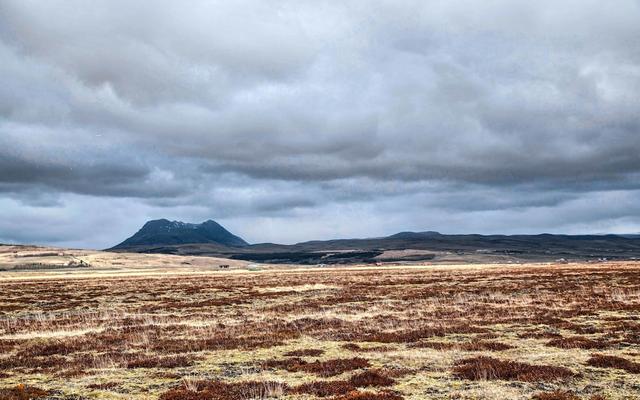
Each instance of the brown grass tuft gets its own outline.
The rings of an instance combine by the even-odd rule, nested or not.
[[[127,368],[131,369],[136,368],[168,368],[185,367],[193,365],[195,358],[181,355],[175,356],[161,356],[137,355],[135,358],[127,362]]]
[[[442,351],[451,350],[476,351],[502,351],[515,348],[512,346],[498,341],[478,340],[474,340],[462,343],[448,342],[420,342],[410,345],[410,347],[421,348],[431,348],[437,350],[444,350]]]
[[[27,400],[44,398],[48,396],[49,392],[36,387],[26,386],[21,384],[11,388],[0,388],[0,400]]]
[[[299,358],[292,358],[280,360],[270,360],[266,361],[262,364],[264,368],[275,368],[284,369],[290,372],[297,372],[302,371],[315,374],[324,377],[336,376],[345,372],[358,369],[365,368],[370,366],[368,360],[357,357],[349,359],[334,359],[322,361],[307,362]]]
[[[369,370],[353,375],[349,380],[353,386],[360,387],[376,387],[389,386],[393,385],[395,381],[389,377],[385,375],[382,371],[378,370]]]
[[[539,393],[533,396],[531,400],[580,400],[582,399],[570,391],[566,391],[556,390],[557,391]],[[589,397],[589,400],[606,400],[605,396],[597,395],[593,395]]]
[[[229,383],[215,381],[206,382],[206,381],[196,383],[194,388],[185,387],[171,390],[162,394],[158,400],[229,400],[252,399],[265,399],[280,396],[288,389],[287,385],[279,382],[261,382],[253,381]]]
[[[539,393],[533,396],[531,400],[581,400],[580,398],[571,392],[557,390],[552,392]]]
[[[344,349],[355,352],[384,352],[392,350],[392,348],[388,346],[381,346],[363,347],[355,343],[346,343],[341,346]]]
[[[316,357],[321,355],[324,354],[324,350],[318,349],[303,349],[299,350],[296,350],[285,353],[284,355],[290,357]]]
[[[490,357],[484,356],[479,356],[460,361],[454,368],[454,375],[460,378],[471,380],[516,380],[529,382],[550,381],[569,378],[575,375],[568,368],[543,365],[533,365],[512,361],[505,361]]]
[[[626,371],[630,373],[636,374],[640,373],[640,363],[635,362],[621,357],[615,356],[597,354],[593,354],[587,362],[587,364],[594,367],[605,368],[610,368],[621,369]]]
[[[580,336],[573,336],[575,337],[563,338],[557,338],[547,342],[546,346],[549,346],[567,349],[575,348],[586,349],[603,349],[609,347],[609,343],[605,341],[601,340],[594,340],[590,339]]]
[[[323,397],[339,395],[343,395],[356,390],[356,387],[347,381],[339,380],[337,381],[317,381],[300,385],[292,389],[292,393],[314,395],[319,397]]]
[[[403,400],[404,397],[395,392],[387,391],[376,393],[372,392],[354,391],[345,395],[334,398],[334,400]]]

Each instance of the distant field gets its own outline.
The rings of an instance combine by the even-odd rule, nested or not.
[[[0,399],[209,399],[213,400],[286,399],[375,400],[427,399],[640,399],[640,262],[547,265],[543,264],[373,268],[295,269],[208,271],[206,265],[195,271],[189,266],[137,274],[107,274],[107,270],[65,273],[46,271],[21,275],[18,271],[0,273]]]
[[[118,253],[90,250],[66,249],[49,247],[0,245],[0,279],[12,277],[19,279],[38,276],[43,272],[45,277],[61,276],[98,275],[123,275],[160,273],[166,270],[174,270],[181,273],[218,270],[224,265],[228,269],[246,268],[250,263],[245,261],[224,259],[215,257],[181,256],[158,254]]]

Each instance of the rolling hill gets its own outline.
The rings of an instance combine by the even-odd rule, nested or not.
[[[157,220],[148,222],[140,231],[111,250],[166,254],[211,256],[265,263],[324,264],[433,261],[450,262],[510,262],[533,261],[620,259],[640,259],[640,238],[634,236],[612,235],[560,235],[556,234],[516,235],[442,234],[433,231],[415,232],[402,232],[386,237],[358,239],[318,240],[288,245],[265,243],[250,245],[211,220],[201,224],[188,224],[175,221]]]

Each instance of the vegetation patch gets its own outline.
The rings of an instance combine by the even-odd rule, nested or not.
[[[162,394],[158,400],[230,400],[253,399],[267,399],[281,396],[288,389],[287,385],[279,382],[267,381],[264,382],[254,381],[227,383],[220,381],[202,381],[194,384],[193,387],[184,387],[170,390]]]
[[[608,355],[597,354],[593,354],[587,362],[587,364],[594,367],[603,368],[610,368],[621,369],[633,374],[640,374],[640,363],[635,362],[621,357]]]
[[[24,400],[39,399],[47,397],[49,394],[49,392],[39,388],[31,386],[26,386],[21,384],[11,388],[0,388],[0,400]]]
[[[604,349],[609,347],[611,344],[603,340],[594,340],[590,339],[580,336],[573,336],[575,337],[563,338],[557,338],[547,342],[547,346],[549,346],[567,349],[575,348],[586,349]]]
[[[471,380],[513,380],[529,382],[551,381],[565,379],[573,377],[574,373],[569,369],[562,367],[543,365],[534,365],[513,361],[507,361],[485,356],[479,356],[460,361],[454,368],[454,375],[459,378]]]
[[[355,352],[385,352],[390,351],[393,349],[391,347],[387,346],[377,346],[363,347],[355,343],[346,343],[341,346],[344,349]]]
[[[378,392],[358,391],[354,391],[342,396],[338,396],[333,400],[402,400],[405,398],[396,392],[388,391]]]
[[[451,350],[474,351],[502,351],[515,348],[512,346],[498,341],[478,340],[472,340],[472,341],[460,343],[452,342],[440,342],[436,341],[434,342],[428,341],[411,344],[411,347],[420,348],[430,348],[438,350]]]
[[[376,387],[391,386],[396,382],[393,379],[385,375],[382,371],[378,370],[368,370],[356,374],[351,377],[349,381],[353,386],[360,387]]]
[[[292,372],[306,372],[315,374],[324,377],[336,376],[345,372],[368,367],[370,366],[368,360],[357,357],[347,359],[332,359],[324,361],[320,361],[308,362],[300,358],[289,358],[281,360],[270,360],[266,361],[262,364],[263,368],[272,368],[283,369]]]
[[[324,350],[318,349],[299,349],[301,350],[296,350],[285,353],[284,355],[290,357],[316,357],[321,355],[324,354]]]
[[[533,396],[531,400],[583,400],[583,399],[570,391],[566,391],[556,390],[557,391],[539,393]],[[600,395],[595,395],[588,397],[588,400],[606,400],[606,398]]]
[[[334,381],[316,381],[300,385],[292,389],[292,393],[315,395],[313,396],[323,397],[339,395],[343,395],[356,390],[356,387],[348,381],[340,380]]]

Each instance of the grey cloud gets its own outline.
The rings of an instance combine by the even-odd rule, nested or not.
[[[240,230],[247,226],[260,227],[271,240],[278,240],[278,228],[300,219],[299,236],[346,234],[368,236],[413,228],[487,231],[512,230],[506,221],[517,218],[523,230],[639,229],[632,210],[609,213],[605,203],[580,201],[593,198],[635,199],[640,173],[640,73],[640,3],[622,0],[614,7],[595,0],[558,2],[490,1],[311,2],[281,0],[266,5],[259,2],[192,2],[56,1],[5,1],[0,2],[0,187],[0,200],[12,201],[12,215],[34,212],[52,222],[56,211],[69,219],[94,199],[142,210],[139,219],[152,216],[191,219],[221,218]],[[341,216],[350,222],[368,220],[344,231]],[[314,228],[312,221],[327,221],[327,227]],[[402,217],[422,213],[425,218]],[[122,230],[130,225],[114,221]]]

